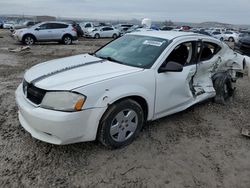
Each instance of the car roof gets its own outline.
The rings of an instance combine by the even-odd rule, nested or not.
[[[57,23],[69,25],[72,23],[70,23],[60,21],[43,21],[45,22],[41,22],[41,24],[48,23]]]
[[[130,35],[134,35],[147,36],[161,38],[169,40],[171,40],[178,37],[193,36],[203,36],[203,35],[195,33],[187,32],[168,31],[144,31],[140,32],[133,32],[128,34]]]

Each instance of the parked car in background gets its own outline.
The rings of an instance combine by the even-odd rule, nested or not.
[[[211,33],[216,32],[224,33],[226,30],[225,28],[211,28],[209,29]]]
[[[82,37],[84,34],[82,29],[80,25],[81,24],[76,23],[78,22],[72,21],[68,21],[65,23],[68,23],[72,25],[76,30],[77,31],[77,35],[78,37]]]
[[[195,33],[203,34],[204,35],[211,36],[211,34],[205,31],[201,30],[196,30],[198,31],[192,31]]]
[[[129,28],[126,32],[126,33],[130,33],[134,31],[139,28],[141,28],[141,26],[137,25],[133,25],[133,26]]]
[[[4,28],[3,27],[4,22],[1,20],[0,21],[0,29]]]
[[[241,34],[238,41],[235,45],[235,50],[245,55],[250,56],[250,33],[243,33],[245,34]]]
[[[98,140],[105,146],[111,148],[118,148],[130,144],[139,134],[145,122],[155,120],[179,112],[208,99],[212,98],[216,101],[224,104],[231,99],[234,89],[231,82],[236,82],[239,74],[243,72],[244,66],[244,56],[236,53],[223,42],[208,36],[191,33],[179,32],[148,31],[127,34],[115,40],[98,50],[93,54],[83,54],[50,61],[35,66],[25,72],[23,81],[16,90],[16,100],[19,110],[19,120],[22,126],[35,138],[53,144],[66,144]]]
[[[148,28],[147,28],[141,27],[143,28],[138,28],[130,32],[130,33],[139,32],[153,31],[154,31],[154,29]]]
[[[132,24],[120,24],[116,25],[113,27],[119,30],[121,36],[125,34],[129,28],[130,28],[134,25]]]
[[[119,25],[115,25],[114,28],[118,29],[120,31],[124,29],[124,27],[127,31],[129,27],[130,28],[134,25],[132,24],[117,24]]]
[[[15,30],[25,28],[30,27],[34,25],[39,23],[40,22],[30,21],[25,21],[25,22],[18,24],[14,24],[14,25],[10,27],[10,31],[13,32]]]
[[[191,29],[191,27],[189,26],[182,26],[179,28],[183,31],[186,31]]]
[[[224,39],[225,41],[234,42],[238,42],[239,38],[239,33],[238,33],[234,31],[227,31],[222,35],[224,35]]]
[[[217,31],[215,31],[211,33],[211,36],[222,41],[224,40],[224,36],[221,32]]]
[[[93,31],[95,27],[93,23],[91,22],[82,22],[84,23],[80,23],[80,27],[82,28],[83,32],[83,36],[87,36],[89,33],[89,32]]]
[[[124,28],[129,28],[133,26],[133,24],[117,24],[119,25],[115,25],[114,28],[118,29],[120,31]]]
[[[104,27],[100,27],[96,28],[87,34],[86,37],[97,38],[95,39],[104,38],[116,38],[120,36],[120,34],[119,30],[114,28],[115,27],[105,26]]]
[[[175,27],[171,26],[164,26],[160,28],[160,30],[167,31],[173,30]]]
[[[35,25],[29,28],[22,29],[16,30],[13,34],[14,37],[19,41],[27,45],[31,45],[35,43],[36,42],[47,42],[56,41],[61,42],[65,44],[71,44],[73,40],[77,40],[77,32],[75,28],[70,24],[63,22],[58,22],[52,21],[50,22],[43,22]]]
[[[9,21],[11,22],[5,22],[3,25],[4,30],[5,29],[9,29],[16,23],[13,21]]]

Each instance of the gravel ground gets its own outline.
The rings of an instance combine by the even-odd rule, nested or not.
[[[57,146],[44,143],[34,139],[20,126],[17,116],[17,108],[14,93],[17,87],[21,82],[25,70],[38,63],[56,58],[93,51],[110,40],[104,39],[97,40],[83,39],[72,45],[66,46],[53,43],[49,44],[35,44],[30,50],[17,53],[10,52],[6,49],[21,47],[17,42],[10,37],[7,31],[0,30],[0,183],[1,187],[124,187],[177,187],[194,188],[198,187],[219,188],[250,188],[250,139],[242,136],[240,132],[242,128],[250,128],[250,89],[249,85],[250,80],[247,76],[238,81],[236,94],[233,101],[225,106],[208,101],[194,106],[185,111],[147,124],[142,131],[138,139],[127,147],[117,150],[108,150],[97,142],[82,143],[64,146]]]

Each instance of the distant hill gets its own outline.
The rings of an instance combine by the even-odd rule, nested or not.
[[[181,26],[182,25],[188,25],[192,27],[197,27],[208,28],[212,27],[225,28],[230,28],[241,29],[239,28],[243,29],[247,29],[250,28],[250,25],[237,25],[225,23],[215,22],[209,22],[195,23],[175,22],[175,25]]]

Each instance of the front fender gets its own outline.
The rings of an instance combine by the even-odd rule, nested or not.
[[[83,108],[85,109],[96,108],[107,108],[111,104],[121,99],[133,96],[137,96],[143,98],[146,102],[148,106],[148,119],[152,119],[154,110],[155,86],[155,79],[154,75],[152,71],[144,71],[116,78],[106,81],[100,82],[86,86],[82,88],[78,88],[76,91],[85,95],[87,98]]]

